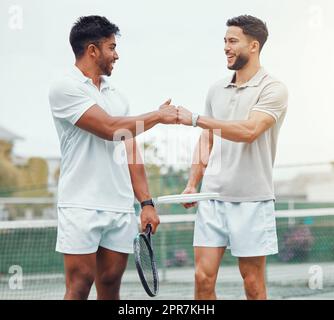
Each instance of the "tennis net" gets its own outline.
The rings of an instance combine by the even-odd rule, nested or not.
[[[334,300],[334,208],[322,208],[320,209],[282,210],[276,212],[277,217],[276,221],[279,241],[279,254],[268,257],[267,271],[266,275],[267,279],[268,296],[272,299],[309,298],[323,297]],[[62,254],[55,252],[56,232],[57,220],[42,220],[40,221],[10,221],[0,222],[0,299],[62,299],[65,289],[65,283]],[[160,282],[160,291],[157,299],[193,299],[194,273],[192,240],[195,214],[169,215],[161,215],[161,224],[157,233],[153,238],[154,247],[159,270]],[[228,299],[244,299],[243,286],[237,265],[237,258],[232,256],[226,251],[219,273],[217,284],[217,294],[219,298]],[[123,280],[121,291],[121,299],[145,299],[146,297],[136,272],[133,256],[131,255]],[[94,299],[97,295],[94,287],[90,295],[90,299]],[[166,204],[160,211],[169,212],[169,208]]]

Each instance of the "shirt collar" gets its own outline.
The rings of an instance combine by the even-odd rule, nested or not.
[[[79,68],[75,65],[74,65],[70,73],[74,78],[84,83],[88,82],[92,84],[93,84],[92,79],[88,77],[85,76]],[[100,89],[101,91],[106,88],[115,89],[113,88],[112,88],[108,80],[108,77],[106,76],[101,76],[101,82]]]
[[[263,67],[260,67],[260,68],[256,74],[248,81],[240,86],[239,88],[245,87],[249,87],[258,86],[266,75],[267,75],[267,73]],[[235,76],[235,72],[231,77],[227,78],[224,84],[224,88],[233,87],[237,86],[232,82]]]
[[[110,84],[107,76],[101,76],[101,81],[100,90],[102,90],[108,88],[112,90],[114,89]]]

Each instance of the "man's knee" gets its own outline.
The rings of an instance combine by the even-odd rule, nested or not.
[[[73,268],[75,269],[67,270],[66,281],[67,290],[70,291],[78,293],[80,296],[88,294],[95,279],[95,275],[94,272],[88,269],[82,268]]]
[[[205,290],[205,291],[214,289],[215,285],[215,283],[216,275],[206,273],[205,271],[201,270],[196,270],[195,275],[195,280],[197,288],[198,288],[201,290]]]
[[[245,274],[243,277],[245,291],[248,298],[251,299],[265,299],[266,295],[265,282],[262,276],[257,276],[253,274]]]
[[[117,274],[114,272],[106,271],[99,275],[99,281],[102,285],[111,287],[112,286],[118,286],[120,285],[123,274],[123,272],[121,271]]]
[[[244,284],[246,288],[255,288],[257,287],[259,283],[259,279],[253,274],[246,274],[242,276],[244,277],[243,278]]]

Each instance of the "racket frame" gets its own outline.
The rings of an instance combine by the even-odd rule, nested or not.
[[[154,253],[152,246],[151,237],[151,231],[152,227],[149,223],[146,228],[145,232],[137,234],[136,238],[134,240],[134,249],[135,263],[140,280],[146,292],[149,296],[154,297],[158,294],[159,288],[159,280],[157,268]],[[140,256],[136,253],[138,253],[138,250],[136,250],[137,244],[138,246],[141,238],[143,239],[148,249],[151,262],[151,270],[153,274],[153,278],[154,285],[156,288],[156,292],[152,292],[152,291],[147,283],[140,261]]]

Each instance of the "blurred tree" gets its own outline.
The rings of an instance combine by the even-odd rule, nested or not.
[[[19,170],[14,165],[11,161],[10,157],[12,148],[12,144],[8,142],[0,140],[0,196],[11,196],[13,192],[18,186],[19,182],[18,180],[19,174]]]
[[[48,190],[48,166],[46,160],[39,158],[30,158],[23,164],[15,165],[12,161],[12,150],[13,146],[12,142],[0,140],[0,196],[5,197],[49,197],[53,195]],[[41,216],[45,208],[51,205],[42,205],[38,204],[34,205],[22,204],[7,204],[5,207],[8,213],[9,219],[15,219],[26,216],[27,212],[31,212],[32,216]]]
[[[48,180],[48,166],[46,160],[39,158],[36,157],[28,159],[26,164],[19,166],[20,173],[18,179],[19,179],[18,188],[19,189],[13,194],[18,197],[48,197],[53,195],[47,190]]]

